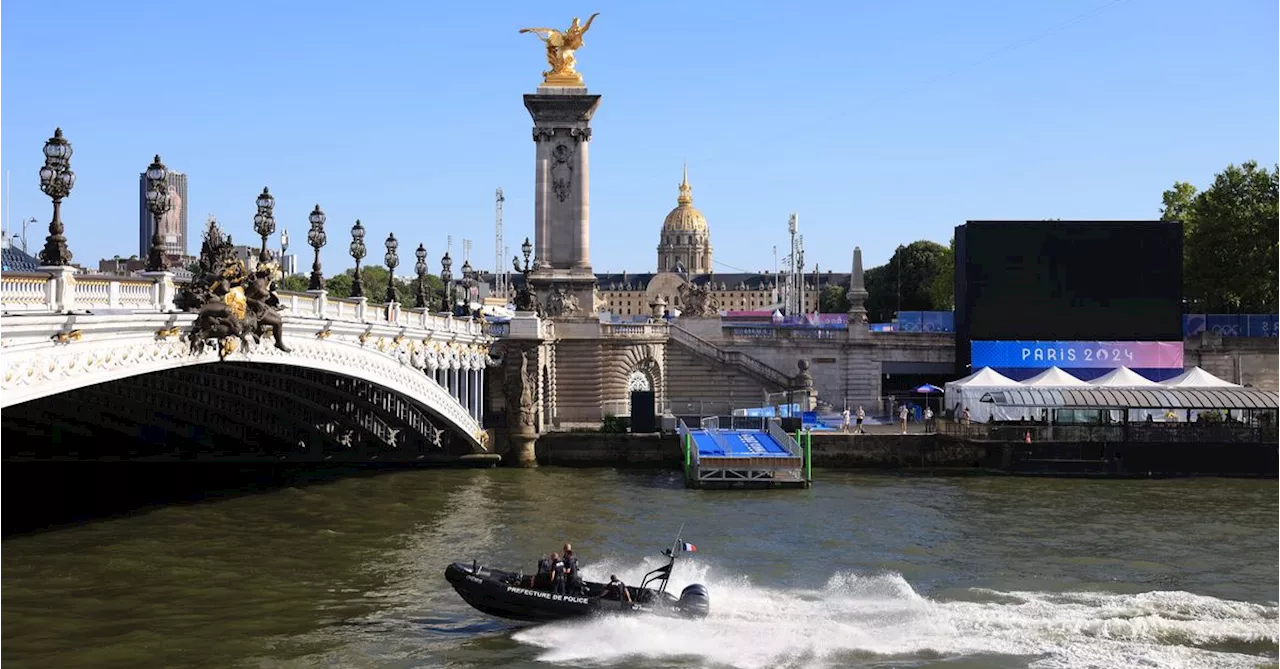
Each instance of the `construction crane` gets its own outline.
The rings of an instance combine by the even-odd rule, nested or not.
[[[494,278],[494,295],[501,298],[507,298],[507,274],[504,261],[506,248],[504,244],[503,219],[503,209],[504,197],[502,187],[497,187],[495,197],[495,255]]]

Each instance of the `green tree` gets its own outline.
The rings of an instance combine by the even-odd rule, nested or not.
[[[307,290],[309,286],[309,278],[301,275],[291,275],[283,278],[279,283],[279,290],[298,292],[303,292]]]
[[[1277,310],[1277,252],[1280,242],[1276,219],[1280,216],[1280,166],[1271,171],[1259,167],[1255,161],[1248,161],[1239,166],[1233,164],[1217,175],[1209,188],[1199,193],[1188,183],[1178,182],[1162,196],[1162,220],[1182,222],[1184,231],[1184,296],[1193,311],[1206,313],[1224,312],[1273,313]]]
[[[889,322],[899,309],[899,298],[902,311],[925,311],[949,309],[954,297],[943,304],[935,303],[934,290],[935,278],[952,271],[953,259],[949,265],[947,258],[955,256],[945,247],[933,241],[921,240],[898,248],[887,264],[868,269],[863,276],[868,296],[866,306],[870,322]],[[899,293],[899,275],[901,279],[901,290]]]
[[[819,311],[822,313],[846,313],[850,307],[847,295],[847,288],[837,284],[828,284],[823,289],[819,296]]]
[[[953,236],[939,260],[937,270],[929,284],[929,294],[935,310],[945,311],[954,309],[955,303],[955,285],[954,281],[955,261],[955,241]]]
[[[385,297],[389,270],[379,264],[361,267],[361,277],[364,296],[372,303],[382,303]],[[354,269],[349,269],[343,273],[326,279],[326,288],[330,297],[343,298],[350,296],[354,277]],[[397,277],[395,281],[395,288],[398,302],[405,307],[414,307],[417,288],[417,279],[407,280]],[[428,274],[425,278],[426,294],[428,307],[434,310],[439,309],[443,292],[443,285],[438,276]]]

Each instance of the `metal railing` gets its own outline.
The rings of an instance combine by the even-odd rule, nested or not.
[[[775,441],[787,449],[788,453],[793,456],[798,457],[802,457],[802,450],[800,446],[794,438],[781,428],[779,421],[775,420],[766,421],[768,433]]]
[[[1208,424],[1186,423],[1140,423],[1097,425],[1046,425],[1042,423],[976,423],[964,424],[939,420],[938,430],[941,434],[973,441],[1012,443],[1068,442],[1079,443],[1271,443],[1277,443],[1277,430],[1273,427],[1266,427],[1220,423]]]
[[[789,376],[759,360],[741,352],[726,350],[673,323],[669,327],[669,333],[671,338],[695,353],[723,364],[736,366],[757,378],[782,388],[788,387],[791,381]]]
[[[725,453],[729,452],[730,448],[724,436],[720,431],[720,420],[716,415],[711,417],[706,417],[701,419],[700,424],[702,428],[709,436],[716,445]]]

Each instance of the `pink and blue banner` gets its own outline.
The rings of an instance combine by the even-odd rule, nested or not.
[[[971,366],[976,370],[983,367],[1004,368],[1046,368],[1054,366],[1062,368],[1114,368],[1122,366],[1139,369],[1183,369],[1183,342],[1154,342],[1048,341],[971,341]]]

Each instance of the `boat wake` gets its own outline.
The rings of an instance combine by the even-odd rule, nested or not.
[[[705,582],[712,595],[711,616],[698,622],[648,616],[608,617],[530,627],[514,634],[514,640],[543,649],[537,658],[545,662],[603,665],[640,660],[647,664],[733,667],[743,669],[782,667],[833,667],[889,660],[896,666],[926,665],[960,657],[982,658],[985,666],[1078,667],[1253,667],[1274,662],[1277,655],[1277,607],[1218,599],[1179,591],[1161,591],[1132,594],[1093,592],[1002,592],[974,588],[958,594],[959,599],[932,599],[919,595],[901,575],[892,572],[872,575],[839,572],[818,590],[785,590],[753,585],[746,578],[718,575],[713,567],[695,560],[682,560],[670,584],[678,592],[686,583]],[[617,573],[630,583],[650,567],[647,563],[638,566],[601,563],[583,569],[588,579]]]

